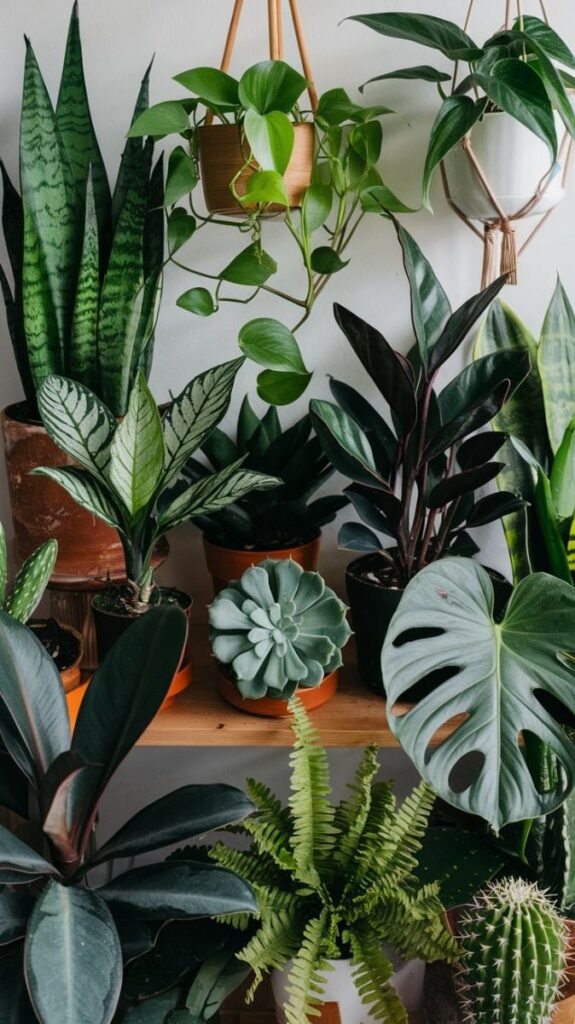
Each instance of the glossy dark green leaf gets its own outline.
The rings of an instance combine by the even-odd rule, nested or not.
[[[452,76],[429,65],[417,65],[396,70],[396,71],[383,74],[369,80],[361,86],[360,91],[363,92],[366,86],[379,81],[394,79],[405,80],[417,80],[435,83],[439,83],[451,81]]]
[[[200,67],[175,75],[174,80],[193,93],[201,97],[208,105],[212,104],[217,107],[234,107],[239,105],[238,82],[230,75],[218,69],[210,67]]]
[[[342,260],[338,253],[328,246],[323,246],[315,248],[311,255],[311,267],[314,272],[323,275],[331,275],[345,268],[348,264],[350,260]]]
[[[113,230],[116,228],[128,194],[133,182],[134,176],[138,175],[144,151],[144,147],[140,139],[127,139],[122,155],[112,199],[112,208]],[[149,82],[152,64],[151,61],[146,70],[140,85],[131,121],[131,125],[149,106]]]
[[[352,480],[372,486],[382,485],[383,481],[379,474],[368,439],[354,419],[336,405],[330,402],[313,399],[310,404],[310,413],[315,431],[329,460],[338,471]]]
[[[502,275],[496,281],[480,292],[469,299],[453,313],[452,313],[431,352],[429,360],[429,372],[434,373],[455,352],[465,339],[474,325],[487,309],[507,282],[507,275]]]
[[[501,491],[497,493],[488,495],[478,501],[467,519],[467,528],[483,526],[500,519],[505,516],[520,512],[524,509],[525,503],[523,499],[509,492]]]
[[[258,287],[264,284],[277,270],[277,262],[263,250],[259,243],[252,243],[239,253],[218,275],[221,280],[240,285]]]
[[[355,16],[348,19],[359,22],[385,36],[409,41],[438,50],[453,60],[459,59],[468,61],[477,60],[482,54],[471,38],[456,24],[448,20],[430,15],[403,13],[375,13]]]
[[[285,173],[290,161],[295,141],[295,132],[293,124],[287,116],[280,111],[272,111],[262,114],[250,108],[246,113],[243,125],[246,138],[252,154],[260,168],[265,171],[275,171],[281,175]]]
[[[188,290],[178,297],[176,304],[178,307],[199,316],[207,317],[216,312],[217,308],[211,294],[206,288],[200,287],[196,287]]]
[[[439,393],[438,400],[442,419],[444,423],[460,414],[465,408],[474,403],[482,396],[495,389],[506,379],[509,383],[509,400],[526,379],[531,369],[531,359],[528,350],[509,349],[484,356],[477,359],[462,371]]]
[[[492,102],[521,123],[536,135],[548,146],[552,161],[557,158],[557,134],[554,120],[553,109],[540,76],[524,62],[510,58],[501,60],[494,65],[491,74],[474,73],[472,80],[481,87]]]
[[[489,423],[500,410],[506,399],[508,391],[508,385],[505,381],[496,390],[461,412],[461,414],[437,430],[430,439],[424,451],[423,459],[429,460],[444,452],[455,443]]]
[[[315,116],[317,121],[324,126],[335,127],[348,122],[361,123],[367,119],[393,112],[388,107],[380,106],[367,108],[356,104],[342,88],[334,88],[321,95]]]
[[[0,1010],[0,1021],[4,1024],[37,1024],[37,1018],[31,1007],[26,989],[26,985],[22,968],[22,948],[20,944],[7,956],[0,958],[0,991],[2,995]]]
[[[290,112],[297,102],[307,86],[306,79],[282,60],[267,60],[252,66],[241,77],[239,85],[239,98],[242,105],[263,114],[273,111]]]
[[[191,157],[182,146],[178,146],[170,153],[165,191],[164,204],[167,208],[172,206],[193,191],[198,181],[196,166]]]
[[[522,30],[531,40],[535,40],[544,50],[548,57],[575,70],[575,55],[554,29],[540,18],[524,14],[521,23],[517,20],[514,26],[515,30]]]
[[[332,209],[334,193],[330,186],[318,184],[313,184],[305,191],[301,213],[303,226],[308,235],[312,234],[324,225],[328,218]]]
[[[501,449],[506,442],[508,436],[504,433],[495,431],[485,431],[470,438],[461,445],[457,453],[457,462],[462,469],[471,469],[491,460]]]
[[[306,390],[313,374],[307,373],[300,373],[266,370],[258,375],[257,382],[257,393],[262,400],[274,405],[287,405],[297,400]]]
[[[122,981],[121,948],[113,919],[105,903],[93,891],[77,886],[63,886],[51,880],[38,898],[30,920],[25,947],[25,973],[31,1000],[39,1019],[45,1024],[110,1024],[119,999]]]
[[[381,551],[382,545],[380,538],[368,527],[358,523],[346,523],[341,528],[338,535],[338,547],[345,550],[369,552],[375,553]]]
[[[175,1006],[178,1000],[178,992],[167,992],[144,1001],[129,1009],[125,1017],[125,1024],[166,1024],[166,1016]]]
[[[257,318],[244,325],[239,332],[238,341],[241,350],[246,356],[267,369],[284,372],[300,374],[306,374],[307,372],[298,343],[291,331],[280,322],[271,318]]]
[[[390,213],[413,213],[417,210],[407,205],[400,199],[384,184],[380,184],[363,189],[360,194],[360,200],[362,208],[365,212],[385,214]]]
[[[190,129],[190,123],[188,113],[180,102],[175,100],[158,103],[142,113],[136,120],[128,132],[128,137],[133,138],[151,136],[159,139],[171,134],[180,134]]]
[[[28,798],[29,794],[27,778],[9,754],[5,750],[0,750],[0,807],[6,808],[26,819],[29,813]],[[0,736],[5,732],[3,726],[0,722]],[[7,713],[4,708],[4,716],[7,717]]]
[[[373,530],[395,539],[397,536],[398,510],[401,514],[401,504],[395,496],[382,491],[376,492],[369,488],[355,483],[345,489],[345,493],[350,499],[356,511],[366,526]],[[388,499],[387,503],[376,500],[379,496]]]
[[[226,997],[236,990],[249,974],[249,967],[236,957],[234,953],[224,949],[208,958],[201,966],[199,971],[191,986],[186,999],[186,1005],[189,1011],[193,1016],[191,1022],[196,1021],[200,1024],[204,1021],[210,1021],[219,1010]]]
[[[174,920],[184,918],[201,918],[233,913],[254,913],[257,908],[255,898],[249,886],[234,874],[211,865],[186,861],[169,861],[164,863],[136,868],[118,876],[105,886],[97,890],[99,896],[130,915],[147,920]]]
[[[225,785],[188,785],[172,792],[152,803],[136,814],[110,839],[101,847],[89,862],[93,865],[115,858],[136,856],[166,846],[196,838],[216,829],[238,822],[255,809],[241,790]]]
[[[445,99],[437,115],[432,127],[425,163],[423,179],[423,204],[431,210],[430,195],[431,184],[434,172],[444,158],[470,131],[484,113],[486,106],[486,99],[480,99],[475,101],[466,96],[452,95]]]
[[[187,243],[196,231],[197,223],[194,217],[181,207],[177,207],[171,211],[168,220],[168,246],[170,254],[175,254],[183,245]]]
[[[349,415],[353,417],[367,435],[376,459],[381,461],[385,472],[389,474],[397,459],[398,442],[391,428],[365,397],[348,384],[330,378],[330,389],[337,402]]]
[[[480,488],[496,478],[502,467],[502,463],[490,462],[487,464],[457,473],[439,482],[432,490],[428,500],[429,508],[441,509],[451,502]]]
[[[4,826],[0,824],[0,869],[22,875],[35,877],[57,875],[58,870],[44,858]]]
[[[0,947],[25,937],[28,922],[34,903],[34,897],[28,892],[20,891],[9,891],[5,889],[0,892]]]
[[[402,250],[405,270],[410,284],[411,308],[412,322],[417,341],[419,353],[424,367],[428,366],[431,352],[446,326],[452,311],[448,298],[431,265],[411,235],[394,218],[394,224]]]
[[[362,159],[365,162],[366,168],[376,164],[380,157],[383,141],[383,132],[381,122],[373,120],[356,125],[351,131],[349,137],[349,141],[352,148]]]

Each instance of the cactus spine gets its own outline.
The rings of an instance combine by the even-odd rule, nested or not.
[[[533,884],[512,878],[492,884],[479,894],[461,923],[461,942],[465,955],[459,980],[460,990],[468,1024],[547,1024],[551,1019],[565,969],[566,927],[546,895]]]

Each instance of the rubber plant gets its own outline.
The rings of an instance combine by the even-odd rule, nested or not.
[[[384,140],[379,116],[390,112],[384,107],[364,107],[354,103],[341,87],[325,92],[313,117],[316,133],[316,155],[311,184],[305,191],[300,211],[290,208],[283,177],[294,147],[294,124],[309,121],[311,114],[302,107],[301,98],[308,82],[284,61],[265,61],[247,69],[238,81],[216,68],[198,67],[174,76],[192,97],[160,103],[141,115],[131,129],[130,136],[162,138],[174,134],[182,138],[170,155],[165,200],[168,216],[168,240],[170,260],[192,274],[213,284],[213,291],[199,285],[186,290],[177,301],[181,307],[203,317],[215,313],[223,302],[238,302],[235,286],[242,288],[241,302],[250,302],[261,294],[280,298],[297,309],[298,319],[292,330],[278,320],[262,316],[248,322],[240,329],[239,342],[243,352],[264,368],[258,378],[258,394],[272,404],[287,404],[301,395],[311,379],[294,334],[308,318],[319,295],[334,274],[346,267],[345,253],[366,211],[388,209],[397,212],[411,212],[384,184],[377,168]],[[208,113],[224,123],[239,125],[246,162],[230,185],[240,216],[235,219],[201,215],[193,195],[199,180],[199,134]],[[176,253],[210,223],[233,229],[251,240],[216,274],[184,261]],[[263,247],[263,221],[270,209],[284,211],[283,221],[304,272],[304,287],[301,294],[292,294],[276,284],[277,260]],[[252,171],[243,195],[236,188],[237,180],[248,170]],[[187,198],[190,211],[178,203]]]
[[[0,803],[27,819],[26,839],[0,826],[0,933],[5,952],[2,961],[2,1009],[12,1012],[11,1020],[30,1020],[33,1015],[44,1024],[108,1024],[113,1018],[122,989],[123,959],[131,960],[149,950],[166,921],[209,917],[224,912],[251,912],[256,905],[249,887],[232,873],[192,860],[156,863],[133,868],[100,885],[92,884],[92,869],[114,859],[148,853],[242,819],[253,808],[242,792],[230,786],[186,785],[143,808],[101,846],[94,831],[98,805],[113,775],[161,706],[182,656],[187,630],[185,615],[175,608],[160,608],[133,625],[104,660],[92,678],[71,738],[66,699],[52,660],[27,628],[0,611],[0,736],[3,744]]]
[[[387,37],[410,41],[433,50],[449,62],[448,69],[424,64],[387,72],[369,81],[376,82],[393,79],[427,81],[437,88],[441,103],[430,135],[423,177],[423,202],[430,208],[430,187],[434,172],[444,158],[471,130],[478,121],[493,111],[502,110],[518,121],[545,143],[549,149],[551,166],[555,163],[558,153],[558,141],[554,113],[558,113],[571,136],[575,138],[575,117],[568,91],[573,87],[573,76],[556,65],[575,70],[575,56],[569,47],[553,29],[538,17],[520,15],[511,29],[496,32],[480,46],[457,24],[437,16],[408,12],[387,12],[357,15],[350,18]]]
[[[539,342],[511,309],[500,303],[494,303],[477,338],[474,352],[477,358],[510,351],[530,353],[531,370],[527,379],[493,420],[493,427],[511,436],[504,448],[505,466],[498,479],[500,487],[523,496],[529,503],[525,509],[505,519],[504,524],[515,580],[519,580],[534,570],[545,571],[571,583],[573,579],[568,557],[569,533],[575,517],[575,340],[575,313],[559,280],[546,313]]]
[[[164,252],[162,160],[153,165],[153,143],[131,138],[125,146],[112,195],[93,125],[84,76],[77,3],[73,7],[57,104],[53,107],[31,44],[27,39],[20,137],[20,196],[2,164],[4,191],[2,221],[13,281],[0,267],[0,281],[5,301],[9,329],[30,415],[36,415],[36,393],[49,374],[66,375],[95,391],[118,417],[126,412],[129,393],[139,371],[148,372],[151,364],[154,328],[161,286]],[[142,82],[133,116],[138,117],[148,106],[149,68]]]
[[[506,283],[503,277],[453,311],[441,285],[413,238],[395,221],[411,292],[411,311],[416,343],[406,358],[394,349],[378,330],[344,307],[335,305],[336,320],[375,385],[382,400],[381,412],[348,383],[336,380],[329,382],[335,401],[311,400],[310,407],[313,426],[331,463],[352,482],[345,491],[363,523],[348,522],[340,529],[339,544],[342,548],[379,555],[378,580],[384,585],[405,586],[425,565],[451,553],[474,554],[478,549],[468,532],[523,506],[523,500],[508,492],[476,499],[475,492],[501,473],[502,462],[492,461],[506,439],[505,433],[478,433],[503,407],[530,371],[529,353],[522,351],[494,352],[461,371],[438,392],[438,374]],[[391,426],[382,414],[391,412]]]
[[[133,614],[145,613],[160,595],[154,591],[151,562],[157,539],[196,516],[215,511],[233,503],[249,490],[277,485],[277,480],[243,469],[241,459],[214,475],[171,493],[186,462],[199,446],[203,445],[228,408],[235,377],[244,360],[240,357],[200,374],[160,413],[143,375],[139,373],[131,392],[126,416],[118,424],[111,411],[93,392],[67,378],[52,375],[43,384],[38,396],[39,409],[47,432],[57,445],[79,463],[79,467],[41,467],[35,471],[58,482],[81,506],[117,530],[123,543],[129,592],[125,603]]]
[[[348,500],[344,495],[330,495],[310,500],[333,474],[333,469],[324,453],[318,438],[314,436],[309,415],[303,416],[287,429],[283,430],[275,407],[270,406],[262,417],[256,415],[246,395],[241,405],[234,439],[217,427],[201,449],[209,462],[209,468],[196,458],[191,458],[183,468],[183,477],[193,481],[205,478],[228,467],[242,457],[244,468],[278,478],[278,485],[264,492],[248,494],[225,510],[197,517],[195,521],[211,543],[235,549],[266,550],[291,547],[313,540],[324,525],[331,521]]]
[[[387,1024],[407,1023],[407,1014],[389,979],[393,970],[381,943],[392,944],[402,957],[455,961],[459,949],[444,927],[437,883],[420,886],[415,876],[418,854],[435,794],[424,782],[397,808],[390,783],[373,782],[379,769],[377,748],[366,749],[347,797],[336,807],[329,801],[330,787],[328,757],[303,709],[295,698],[291,703],[295,744],[290,757],[292,790],[287,808],[263,783],[248,779],[248,792],[258,812],[241,827],[252,839],[251,849],[239,851],[218,843],[211,851],[217,862],[238,874],[253,887],[259,906],[259,928],[238,955],[256,974],[250,997],[268,971],[289,968],[289,1002],[283,1009],[288,1024],[299,1024],[316,1018],[328,960],[352,959],[354,982],[370,1015]],[[248,922],[243,916],[232,918],[240,927]]]
[[[27,622],[41,600],[52,573],[57,555],[57,541],[49,540],[34,551],[18,570],[11,587],[8,592],[8,558],[5,531],[0,522],[0,609],[21,623]]]

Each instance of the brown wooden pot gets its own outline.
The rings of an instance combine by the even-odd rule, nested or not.
[[[57,467],[75,463],[54,444],[41,424],[27,421],[19,416],[23,406],[14,405],[4,410],[1,417],[4,437],[9,491],[16,538],[17,557],[20,564],[40,545],[52,537],[58,541],[58,555],[52,582],[59,585],[72,587],[88,579],[121,579],[124,575],[124,560],[122,546],[116,531],[76,504],[58,484],[46,477],[31,475],[33,469],[43,465]]]
[[[291,558],[307,571],[314,571],[318,568],[321,539],[320,533],[314,539],[297,547],[266,550],[250,550],[226,548],[212,543],[204,536],[203,540],[207,567],[212,577],[215,595],[223,589],[233,580],[239,580],[245,571],[267,559],[279,559],[286,560]]]
[[[200,170],[205,202],[210,213],[224,215],[242,215],[245,211],[232,196],[229,186],[245,162],[245,153],[242,145],[241,128],[237,125],[212,124],[200,127],[200,143],[199,150]],[[303,122],[294,125],[295,134],[293,152],[287,169],[283,177],[291,209],[300,207],[306,190],[311,183],[315,146],[315,134],[313,122]],[[258,168],[254,165],[240,176],[235,187],[239,195],[245,194],[249,177]],[[284,207],[272,205],[268,208],[270,213],[282,212]]]

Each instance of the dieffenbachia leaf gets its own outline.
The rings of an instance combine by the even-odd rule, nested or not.
[[[164,442],[161,421],[157,405],[141,372],[131,392],[127,412],[115,431],[110,447],[109,481],[132,519],[148,504],[155,492],[164,468]]]
[[[102,482],[106,484],[106,473],[110,455],[109,448],[116,425],[115,419],[107,407],[88,389],[68,378],[52,375],[46,379],[38,394],[38,406],[45,427],[54,443]]]

